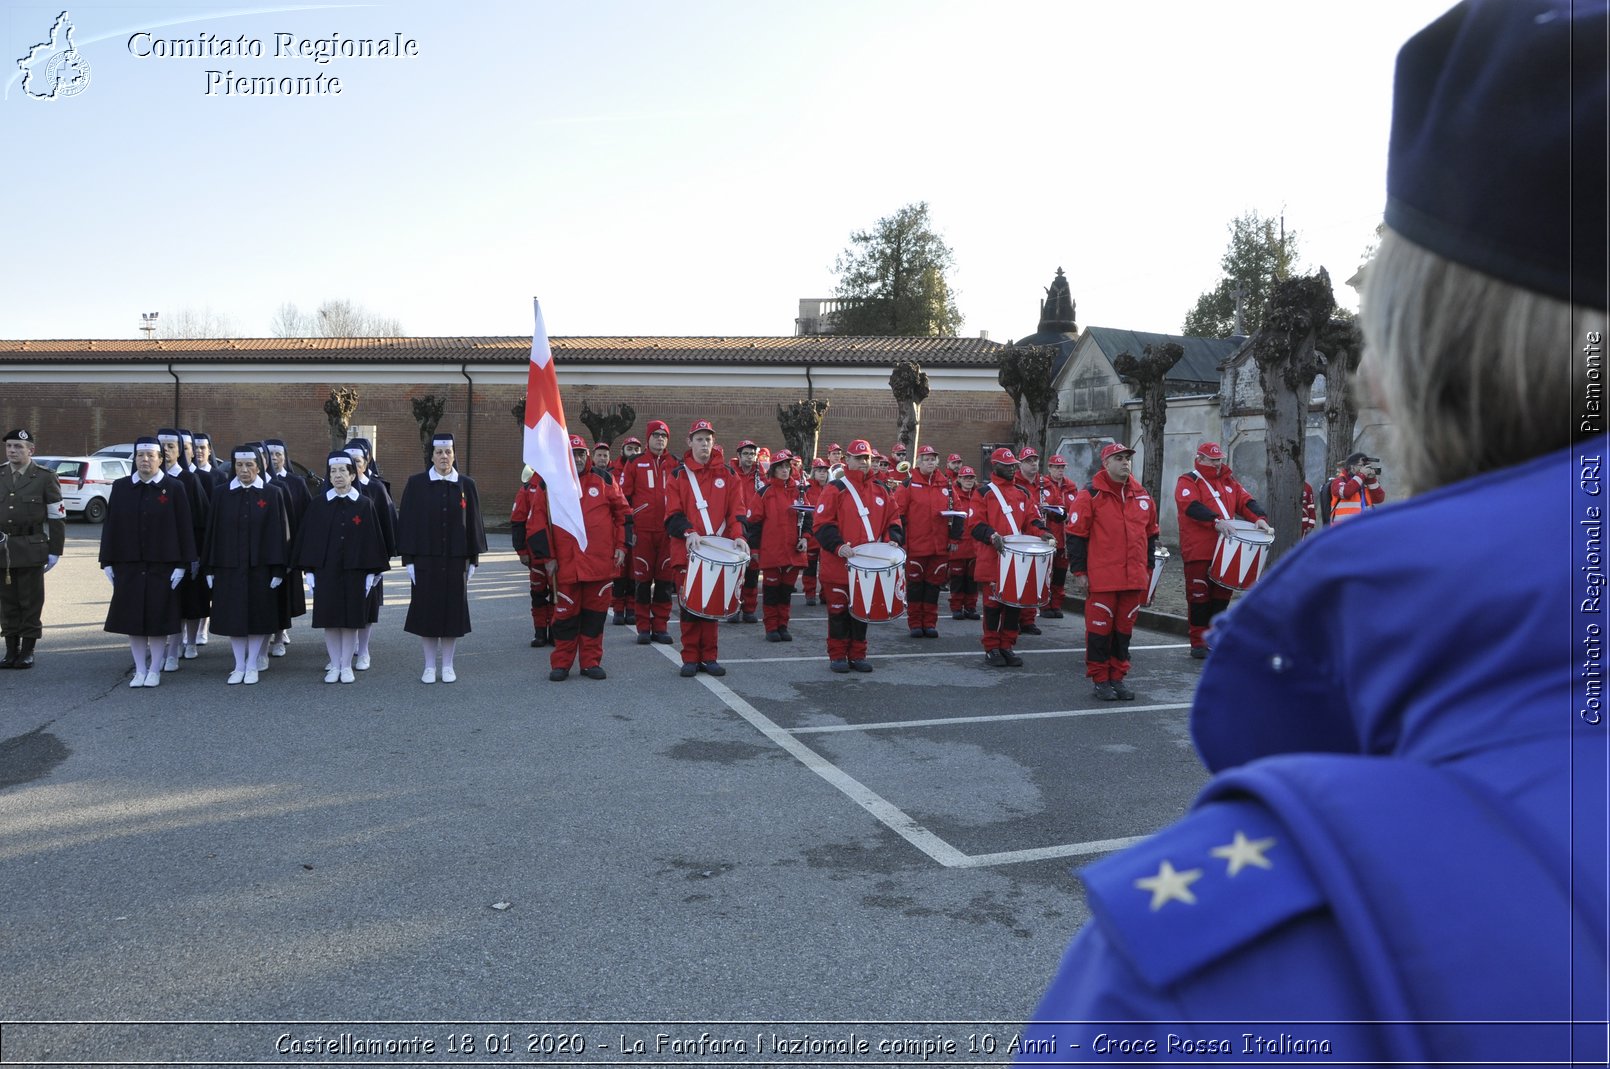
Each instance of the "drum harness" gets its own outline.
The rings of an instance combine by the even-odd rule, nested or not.
[[[866,532],[869,543],[880,541],[870,525],[869,511],[864,505],[851,479],[845,478],[842,483],[854,502]]]
[[[1022,534],[1011,509],[998,485],[992,480],[989,484],[989,489],[1000,503],[1002,510],[1011,528],[1011,534],[1016,535]]]
[[[714,536],[708,511],[707,503],[696,476],[691,469],[684,468],[694,496],[696,509],[699,514],[705,528],[702,534]]]
[[[1216,488],[1198,472],[1193,470],[1190,474],[1210,492],[1224,520],[1234,519],[1224,504],[1220,495]]]

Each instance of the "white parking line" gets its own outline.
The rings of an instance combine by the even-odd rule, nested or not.
[[[1146,705],[1116,705],[1099,708],[1041,712],[943,718],[858,724],[828,725],[787,729],[790,734],[798,735],[882,730],[1042,719],[1062,718],[1189,709],[1190,703]]]
[[[986,867],[996,865],[1022,863],[1060,857],[1069,857],[1119,851],[1144,841],[1151,836],[1136,836],[1121,838],[979,855],[969,855],[960,867]]]

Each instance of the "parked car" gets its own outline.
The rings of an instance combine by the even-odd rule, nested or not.
[[[101,448],[95,451],[94,456],[112,456],[133,461],[134,443],[126,443]]]
[[[117,479],[130,475],[133,461],[112,455],[98,454],[91,456],[36,456],[33,462],[56,473],[62,491],[64,507],[69,514],[81,514],[87,522],[98,524],[104,521],[112,483]]]

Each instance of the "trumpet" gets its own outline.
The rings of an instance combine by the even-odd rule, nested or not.
[[[895,470],[902,474],[909,473],[912,467],[911,462],[903,460],[895,466]]]

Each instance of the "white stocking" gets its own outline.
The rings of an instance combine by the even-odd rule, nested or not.
[[[450,637],[439,639],[443,670],[454,669],[454,655],[457,638]]]
[[[232,652],[234,656],[235,665],[234,670],[238,672],[244,672],[249,667],[247,662],[248,648],[248,639],[244,637],[232,636],[230,640]],[[255,668],[255,663],[249,666]]]
[[[132,636],[129,640],[129,644],[134,666],[134,672],[136,676],[144,676],[148,671],[148,662],[147,658],[148,650],[147,639],[143,636]]]
[[[338,667],[344,670],[351,669],[357,649],[359,637],[362,632],[357,629],[341,629],[341,649],[340,653],[341,659],[338,663]]]

